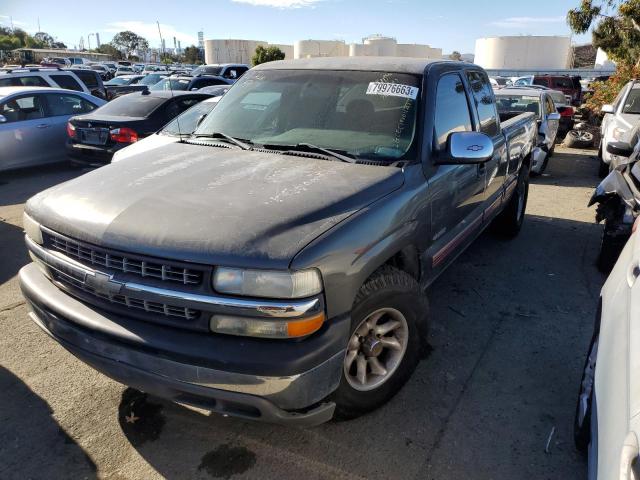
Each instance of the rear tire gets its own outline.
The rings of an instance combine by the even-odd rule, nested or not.
[[[504,210],[497,216],[493,222],[493,227],[496,232],[501,235],[510,238],[517,236],[521,229],[524,219],[528,197],[529,185],[529,166],[523,163],[517,181],[517,186]]]
[[[611,272],[617,261],[629,237],[629,234],[610,228],[605,221],[601,242],[600,250],[597,262],[597,266],[600,272],[607,274]]]
[[[426,331],[428,311],[427,300],[415,279],[405,272],[392,267],[383,267],[372,275],[361,288],[356,297],[352,314],[351,336],[347,347],[341,380],[338,388],[330,397],[336,404],[335,418],[339,420],[352,419],[379,408],[393,397],[409,379],[416,367],[421,355],[422,346],[426,344]],[[382,333],[395,324],[400,324],[395,329]],[[361,364],[364,372],[361,376]]]
[[[586,454],[591,438],[591,422],[594,384],[598,342],[599,337],[597,331],[592,338],[583,369],[579,393],[574,420],[574,442],[578,451]]]
[[[570,130],[564,140],[565,147],[581,149],[591,147],[593,144],[594,138],[593,134],[587,131],[577,130]]]

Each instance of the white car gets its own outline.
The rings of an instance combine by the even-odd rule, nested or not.
[[[635,232],[629,240],[601,292],[601,303],[581,383],[574,428],[576,446],[588,454],[588,479],[593,480],[640,480],[640,281],[640,232]]]
[[[0,72],[0,87],[18,86],[37,87],[50,87],[74,90],[86,93],[91,94],[90,90],[85,84],[73,71],[56,68],[45,67],[23,68],[20,67],[12,69],[7,69]]]
[[[211,112],[222,96],[207,98],[193,106],[174,119],[164,127],[156,133],[149,136],[115,152],[110,163],[113,163],[133,157],[140,153],[149,151],[169,144],[178,142],[183,138],[192,134],[201,121]]]
[[[607,145],[611,142],[629,142],[634,129],[640,121],[640,81],[633,80],[628,83],[619,93],[612,104],[607,104],[602,107],[602,112],[605,114],[601,125],[601,142],[599,150],[600,166],[600,176],[604,177],[613,168],[618,164],[619,158],[607,151]]]

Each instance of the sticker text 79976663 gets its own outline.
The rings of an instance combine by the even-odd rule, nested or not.
[[[375,82],[370,82],[366,92],[367,95],[373,95],[392,96],[412,99],[416,100],[419,90],[419,88],[407,85],[393,83]]]

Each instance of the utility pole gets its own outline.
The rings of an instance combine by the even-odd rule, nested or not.
[[[165,55],[165,43],[162,37],[159,21],[157,19],[157,24],[160,38],[161,42],[162,53],[161,56],[161,62]]]
[[[41,31],[39,16],[37,18],[38,28],[38,32],[41,32],[42,30]]]

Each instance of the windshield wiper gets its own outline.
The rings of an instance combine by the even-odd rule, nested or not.
[[[295,145],[263,145],[264,148],[274,150],[281,150],[297,152],[320,153],[347,163],[356,163],[356,157],[345,152],[340,152],[307,143],[299,143]]]
[[[200,134],[194,134],[193,137],[198,138],[203,138],[222,139],[226,140],[236,145],[244,150],[250,150],[252,147],[246,142],[221,132],[212,132],[214,133]]]

